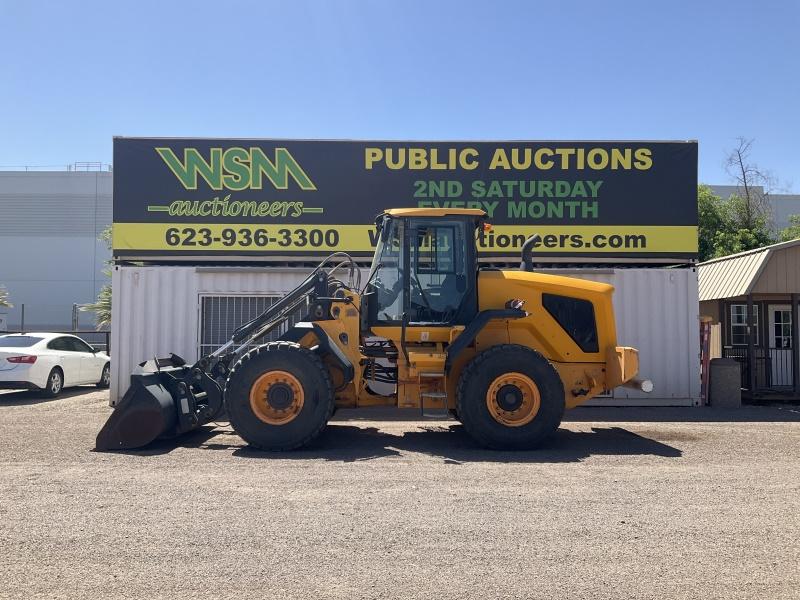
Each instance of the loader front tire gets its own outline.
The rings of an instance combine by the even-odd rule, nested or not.
[[[482,445],[490,448],[504,450],[527,450],[536,448],[544,442],[558,429],[565,408],[563,385],[555,368],[540,353],[520,345],[505,344],[493,347],[479,354],[465,366],[459,379],[457,391],[457,409],[460,420],[469,434]]]
[[[271,342],[253,349],[236,362],[227,379],[224,396],[229,419],[233,428],[248,444],[269,451],[282,451],[295,449],[307,444],[322,432],[331,416],[334,405],[334,393],[330,375],[319,357],[308,349],[292,342]]]

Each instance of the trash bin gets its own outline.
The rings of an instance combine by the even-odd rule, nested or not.
[[[712,406],[719,408],[741,408],[741,382],[740,363],[730,358],[717,358],[710,361],[709,399]]]

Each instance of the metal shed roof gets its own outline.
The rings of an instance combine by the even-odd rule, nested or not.
[[[752,292],[771,257],[777,252],[800,245],[800,239],[768,246],[711,260],[698,264],[699,296],[699,301],[729,298],[744,296]]]

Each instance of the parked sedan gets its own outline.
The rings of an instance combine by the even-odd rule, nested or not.
[[[98,387],[108,387],[110,382],[110,357],[104,352],[98,352],[81,339],[72,335],[52,333],[26,333],[18,334],[0,335],[0,389],[20,389],[41,390],[47,397],[55,397],[66,387],[87,384],[94,384]]]

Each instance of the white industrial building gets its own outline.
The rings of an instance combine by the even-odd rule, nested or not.
[[[98,240],[98,236],[112,221],[112,173],[108,171],[65,171],[0,171],[0,285],[8,290],[13,308],[0,308],[0,318],[6,330],[65,330],[73,327],[73,305],[95,302],[99,291],[109,280],[105,272],[111,254],[105,242]],[[78,313],[79,328],[91,329],[95,326],[92,313]]]

